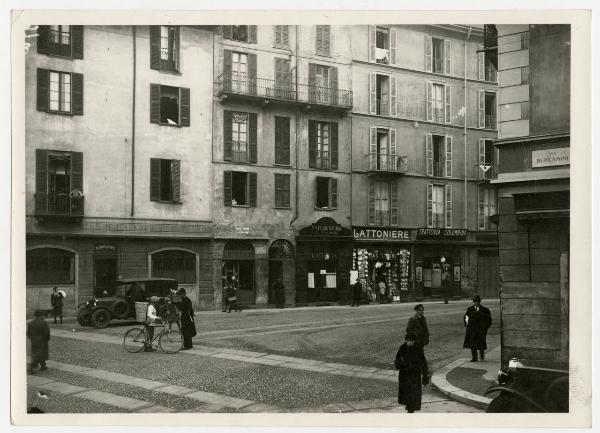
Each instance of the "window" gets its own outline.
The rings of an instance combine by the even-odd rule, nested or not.
[[[290,60],[282,58],[275,58],[275,69],[274,74],[275,80],[273,92],[275,97],[286,99],[296,99],[296,94],[293,83],[292,72],[290,66]]]
[[[427,103],[426,110],[427,120],[439,123],[451,123],[451,86],[438,83],[429,82],[427,85]]]
[[[316,177],[316,199],[315,206],[320,209],[333,209],[337,208],[337,179],[333,178],[323,177]]]
[[[65,152],[36,149],[36,178],[35,209],[36,215],[83,215],[83,189],[82,185],[83,165],[83,152]]]
[[[384,64],[396,64],[396,30],[392,28],[373,26],[369,26],[368,33],[369,31],[369,61]]]
[[[178,126],[190,126],[190,90],[186,88],[180,88],[155,84],[151,84],[151,122],[165,125]]]
[[[257,187],[257,174],[255,173],[228,171],[224,171],[224,202],[225,206],[243,206],[256,207]]]
[[[392,129],[376,127],[371,127],[370,137],[371,135],[369,157],[370,165],[370,170],[380,171],[396,171],[398,168],[398,159],[396,153],[396,130]]]
[[[481,179],[491,179],[495,178],[497,173],[498,155],[499,153],[497,148],[493,144],[492,140],[488,140],[483,138],[479,140],[479,153],[478,176]]]
[[[323,169],[337,169],[338,163],[338,127],[337,123],[331,122],[322,122],[311,120],[309,122],[309,167]]]
[[[426,134],[426,151],[427,175],[439,177],[452,177],[452,137],[434,134]]]
[[[427,184],[427,227],[452,228],[452,190],[451,185],[443,185]]]
[[[37,110],[42,111],[62,114],[79,115],[83,115],[83,74],[68,73],[37,68]]]
[[[396,77],[382,74],[372,73],[370,75],[370,99],[369,103],[370,113],[387,116],[393,116],[397,115],[397,104],[396,81]]]
[[[37,248],[26,252],[26,285],[53,285],[74,284],[75,278],[74,260],[75,256],[72,252],[56,248]]]
[[[275,192],[275,207],[284,208],[290,208],[290,175],[286,174],[278,174],[274,174]]]
[[[224,50],[224,61],[223,72],[224,86],[227,91],[244,94],[256,94],[256,89],[257,59],[256,54],[250,54],[228,50]]]
[[[369,196],[368,221],[370,225],[384,226],[393,225],[398,225],[398,214],[399,210],[398,201],[397,183],[395,181],[389,182],[371,179],[369,186]]]
[[[489,54],[485,51],[483,51],[483,46],[480,46],[478,52],[478,79],[484,81],[493,82],[497,82],[497,70]]]
[[[479,195],[478,206],[478,228],[481,230],[491,230],[491,223],[488,218],[496,214],[497,197],[495,188],[480,188],[478,191]]]
[[[223,26],[223,38],[240,42],[252,43],[256,43],[257,39],[257,27],[254,25],[229,25],[227,26]]]
[[[275,116],[275,164],[282,165],[290,165],[290,118]]]
[[[425,71],[450,75],[452,63],[451,54],[451,45],[450,40],[433,37],[429,36],[425,36]]]
[[[478,124],[479,128],[492,129],[497,129],[496,116],[496,92],[491,92],[483,90],[479,90],[479,101],[478,120]]]
[[[324,56],[330,56],[330,47],[331,43],[330,38],[330,25],[316,25],[316,54]]]
[[[83,59],[83,26],[55,25],[38,26],[38,42],[37,40],[38,53],[42,54],[79,59]]]
[[[150,184],[151,196],[151,201],[180,203],[180,160],[160,159],[151,158],[151,180]]]
[[[151,26],[150,31],[151,53],[150,51],[151,61],[151,69],[166,71],[177,71],[179,68],[179,26]]]
[[[157,278],[172,278],[177,280],[179,284],[192,284],[196,283],[196,255],[190,252],[178,250],[166,250],[151,254],[152,277]]]
[[[276,46],[283,47],[287,48],[289,44],[289,25],[274,25],[274,43]]]
[[[229,111],[227,109],[224,113],[224,160],[234,162],[257,163],[257,117],[256,113],[252,113]]]

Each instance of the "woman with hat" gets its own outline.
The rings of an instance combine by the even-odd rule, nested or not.
[[[40,371],[47,369],[46,362],[49,358],[49,350],[50,328],[44,319],[45,313],[40,310],[36,310],[34,314],[35,318],[28,323],[26,334],[31,342],[31,362],[28,368],[28,373],[33,375],[33,369],[40,365]]]
[[[192,338],[196,335],[196,331],[194,317],[194,313],[192,303],[189,297],[187,297],[185,289],[181,288],[178,293],[181,297],[180,312],[181,310],[181,332],[183,336],[184,341],[182,350],[187,350],[191,349],[193,345]]]
[[[421,348],[417,346],[415,334],[407,333],[405,337],[405,343],[401,345],[396,355],[395,362],[395,367],[399,370],[398,379],[399,386],[398,393],[398,403],[405,406],[408,413],[412,413],[416,410],[421,410],[422,388],[422,384],[426,386],[429,382],[429,373],[426,359]]]
[[[475,294],[472,299],[474,304],[468,308],[464,316],[464,324],[466,328],[466,333],[463,348],[471,348],[472,357],[471,362],[477,362],[477,352],[479,351],[480,360],[484,360],[484,352],[487,348],[486,338],[487,332],[492,322],[491,314],[489,309],[481,305],[481,297]]]

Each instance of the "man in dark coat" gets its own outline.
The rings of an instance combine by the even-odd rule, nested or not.
[[[26,334],[31,342],[31,362],[28,368],[28,373],[33,375],[33,369],[40,365],[40,371],[47,369],[46,362],[49,358],[49,350],[50,330],[48,325],[44,319],[44,313],[40,310],[35,310],[35,319],[28,323]]]
[[[406,334],[413,334],[416,338],[415,342],[415,346],[421,347],[421,349],[429,343],[429,335],[428,326],[426,320],[424,316],[424,308],[423,304],[417,304],[414,308],[415,312],[416,312],[414,316],[409,319],[407,325],[406,330]]]
[[[194,313],[192,304],[191,300],[187,297],[185,289],[181,288],[179,291],[181,298],[180,311],[181,309],[181,331],[184,340],[182,349],[185,350],[191,349],[193,345],[192,338],[196,335],[196,331],[194,317]]]
[[[360,299],[362,291],[362,285],[361,283],[358,279],[353,286],[353,290],[352,292],[353,296],[353,300],[352,305],[358,307],[360,304]]]
[[[464,316],[464,324],[466,327],[466,333],[464,343],[464,348],[471,348],[472,357],[471,362],[477,362],[477,351],[479,351],[480,359],[484,361],[484,352],[487,348],[486,338],[487,332],[492,322],[491,314],[489,309],[481,305],[481,299],[479,295],[475,295],[473,298],[474,305],[470,306],[467,310]]]
[[[55,325],[57,322],[57,317],[61,318],[60,319],[60,324],[62,324],[63,304],[63,294],[58,291],[58,287],[53,287],[53,292],[51,295],[51,303]]]
[[[426,360],[422,350],[415,343],[416,336],[408,332],[405,338],[405,343],[401,345],[396,355],[395,362],[395,367],[399,370],[398,379],[399,386],[398,391],[398,403],[405,406],[408,413],[412,413],[416,410],[421,410],[422,386],[429,383],[429,374]]]

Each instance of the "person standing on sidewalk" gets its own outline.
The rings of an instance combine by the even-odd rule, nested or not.
[[[398,377],[398,403],[405,406],[408,413],[414,413],[415,410],[421,410],[422,388],[422,384],[426,386],[429,382],[429,373],[426,359],[422,351],[416,344],[416,336],[411,333],[407,333],[405,337],[405,343],[401,345],[396,355],[395,362],[395,367],[399,370]]]
[[[353,292],[352,290],[353,297],[352,306],[360,307],[360,301],[362,290],[362,286],[361,282],[357,279],[357,280],[353,286]]]
[[[183,350],[190,350],[193,346],[192,339],[196,334],[195,322],[194,317],[194,313],[192,303],[189,297],[187,297],[185,289],[181,288],[179,291],[179,295],[181,296],[181,331],[184,340],[183,345]]]
[[[54,320],[54,324],[57,324],[57,317],[61,318],[60,319],[60,324],[62,324],[63,306],[63,297],[64,297],[62,292],[58,291],[58,287],[55,286],[51,295],[51,303],[53,314]]]
[[[380,279],[378,283],[379,299],[379,303],[382,304],[387,302],[387,298],[386,294],[387,290],[386,283],[384,279]]]
[[[477,351],[479,351],[480,360],[484,360],[484,352],[487,348],[486,338],[488,330],[492,322],[491,314],[489,309],[481,305],[481,297],[478,295],[473,295],[473,301],[474,305],[470,306],[467,310],[464,316],[464,324],[466,328],[466,333],[463,347],[471,349],[472,358],[470,362],[477,362]]]
[[[424,347],[429,343],[429,332],[427,323],[426,319],[424,315],[424,308],[423,304],[417,304],[414,308],[415,312],[416,312],[414,316],[409,319],[407,325],[406,330],[406,334],[413,334],[416,338],[415,342],[415,346],[420,347],[422,351]]]
[[[49,351],[50,329],[44,318],[45,314],[40,310],[36,310],[34,314],[35,318],[27,324],[26,336],[31,340],[31,362],[27,369],[29,374],[33,374],[33,369],[40,365],[40,371],[47,370],[46,362],[49,358]]]

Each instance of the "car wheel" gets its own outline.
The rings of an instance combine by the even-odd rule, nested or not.
[[[121,319],[126,318],[129,312],[129,305],[126,301],[120,300],[118,300],[113,304],[112,309],[113,313],[117,318]]]
[[[80,326],[89,326],[91,321],[90,313],[89,312],[85,312],[83,313],[79,313],[77,317],[77,321]]]
[[[98,328],[99,329],[105,328],[109,324],[110,320],[110,314],[107,310],[103,309],[95,310],[91,317],[91,321],[94,327]]]

